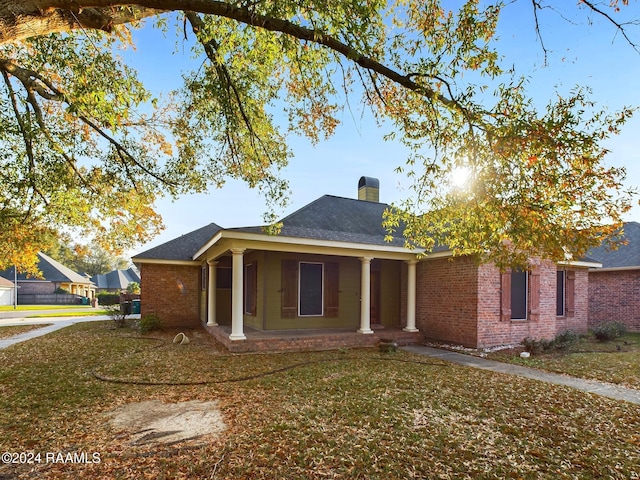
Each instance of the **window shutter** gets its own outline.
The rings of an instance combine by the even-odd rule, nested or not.
[[[335,262],[327,262],[325,265],[325,317],[330,318],[335,318],[339,316],[339,263]]]
[[[295,260],[283,260],[281,267],[281,318],[295,318],[297,315],[297,268],[298,262]]]
[[[535,321],[539,320],[540,310],[540,271],[538,267],[534,267],[530,272],[529,280],[530,282],[529,289],[530,287],[530,317],[531,321]]]
[[[501,274],[501,321],[511,321],[511,271],[508,271]]]
[[[570,270],[566,272],[566,313],[567,317],[573,317],[575,313],[575,271]]]

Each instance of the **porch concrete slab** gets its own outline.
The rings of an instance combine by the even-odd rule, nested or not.
[[[401,347],[402,350],[439,359],[466,366],[485,370],[528,378],[553,384],[562,385],[617,400],[621,400],[640,405],[640,391],[608,383],[582,379],[565,375],[547,372],[541,370],[489,360],[484,358],[459,353],[426,346],[411,345]]]

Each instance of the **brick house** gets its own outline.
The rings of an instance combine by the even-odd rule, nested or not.
[[[282,228],[279,235],[267,235],[261,227],[223,228],[213,223],[132,257],[141,272],[141,314],[156,313],[166,325],[203,326],[233,351],[375,344],[381,337],[403,342],[420,342],[424,337],[474,347],[485,347],[520,342],[524,337],[550,338],[569,328],[583,332],[587,330],[587,293],[588,267],[598,264],[585,262],[560,265],[544,262],[533,265],[530,271],[502,273],[492,265],[477,265],[471,258],[453,258],[450,252],[441,250],[422,256],[423,250],[407,248],[401,235],[390,238],[381,224],[383,212],[390,206],[379,202],[379,181],[363,176],[358,183],[358,200],[325,195],[281,220]],[[314,335],[320,335],[315,345],[309,338]]]
[[[640,332],[640,222],[629,222],[624,224],[623,231],[623,238],[626,244],[620,245],[617,250],[608,250],[604,245],[590,251],[588,255],[602,263],[602,268],[591,270],[589,274],[589,305],[588,324],[590,329],[601,323],[609,321],[619,321],[625,323],[629,331]]]
[[[38,255],[38,262],[37,267],[41,274],[38,278],[27,274],[18,272],[17,276],[18,292],[18,304],[27,304],[58,303],[55,299],[57,292],[66,291],[69,297],[61,301],[65,303],[72,303],[82,298],[95,298],[95,285],[87,278],[73,271],[40,251]],[[15,277],[14,267],[0,272],[0,277],[11,280]]]

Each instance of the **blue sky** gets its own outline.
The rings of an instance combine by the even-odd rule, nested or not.
[[[612,27],[599,18],[592,17],[594,25],[589,27],[583,14],[564,20],[549,10],[539,17],[545,45],[550,52],[546,67],[542,49],[536,36],[530,2],[522,0],[507,6],[502,15],[499,28],[499,45],[504,56],[503,67],[514,65],[519,74],[529,77],[529,93],[543,108],[556,90],[566,93],[576,85],[589,85],[593,90],[592,99],[613,111],[623,107],[640,104],[638,81],[640,77],[640,54],[631,48]],[[408,181],[393,170],[404,163],[406,152],[399,144],[383,141],[385,130],[377,127],[370,117],[357,111],[343,113],[343,123],[332,138],[313,147],[306,139],[293,136],[289,142],[296,156],[282,174],[289,182],[292,195],[284,215],[301,207],[324,194],[352,197],[357,196],[357,181],[363,175],[379,178],[381,186],[381,201],[389,203],[406,198]],[[225,227],[260,225],[265,208],[262,197],[240,182],[229,180],[221,190],[211,190],[208,194],[184,196],[175,202],[165,198],[156,204],[166,227],[162,234],[134,251],[140,252],[212,222]],[[149,25],[136,33],[137,50],[130,56],[142,79],[152,90],[166,92],[179,86],[181,68],[198,68],[187,52],[175,51],[173,33],[166,39]],[[610,165],[627,167],[627,186],[640,188],[640,113],[627,123],[622,133],[608,142]],[[624,9],[622,16],[640,17],[640,12],[632,6]],[[640,207],[636,206],[625,220],[640,221]],[[576,12],[575,2],[568,2],[570,6],[565,13],[571,15]],[[635,35],[640,44],[640,27]]]

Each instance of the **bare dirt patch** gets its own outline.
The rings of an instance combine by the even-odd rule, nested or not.
[[[162,403],[158,400],[123,405],[109,413],[110,423],[113,428],[121,432],[120,437],[128,437],[131,444],[138,445],[164,443],[162,444],[183,442],[198,443],[203,442],[206,437],[219,434],[226,429],[217,401],[192,401],[169,404]]]

